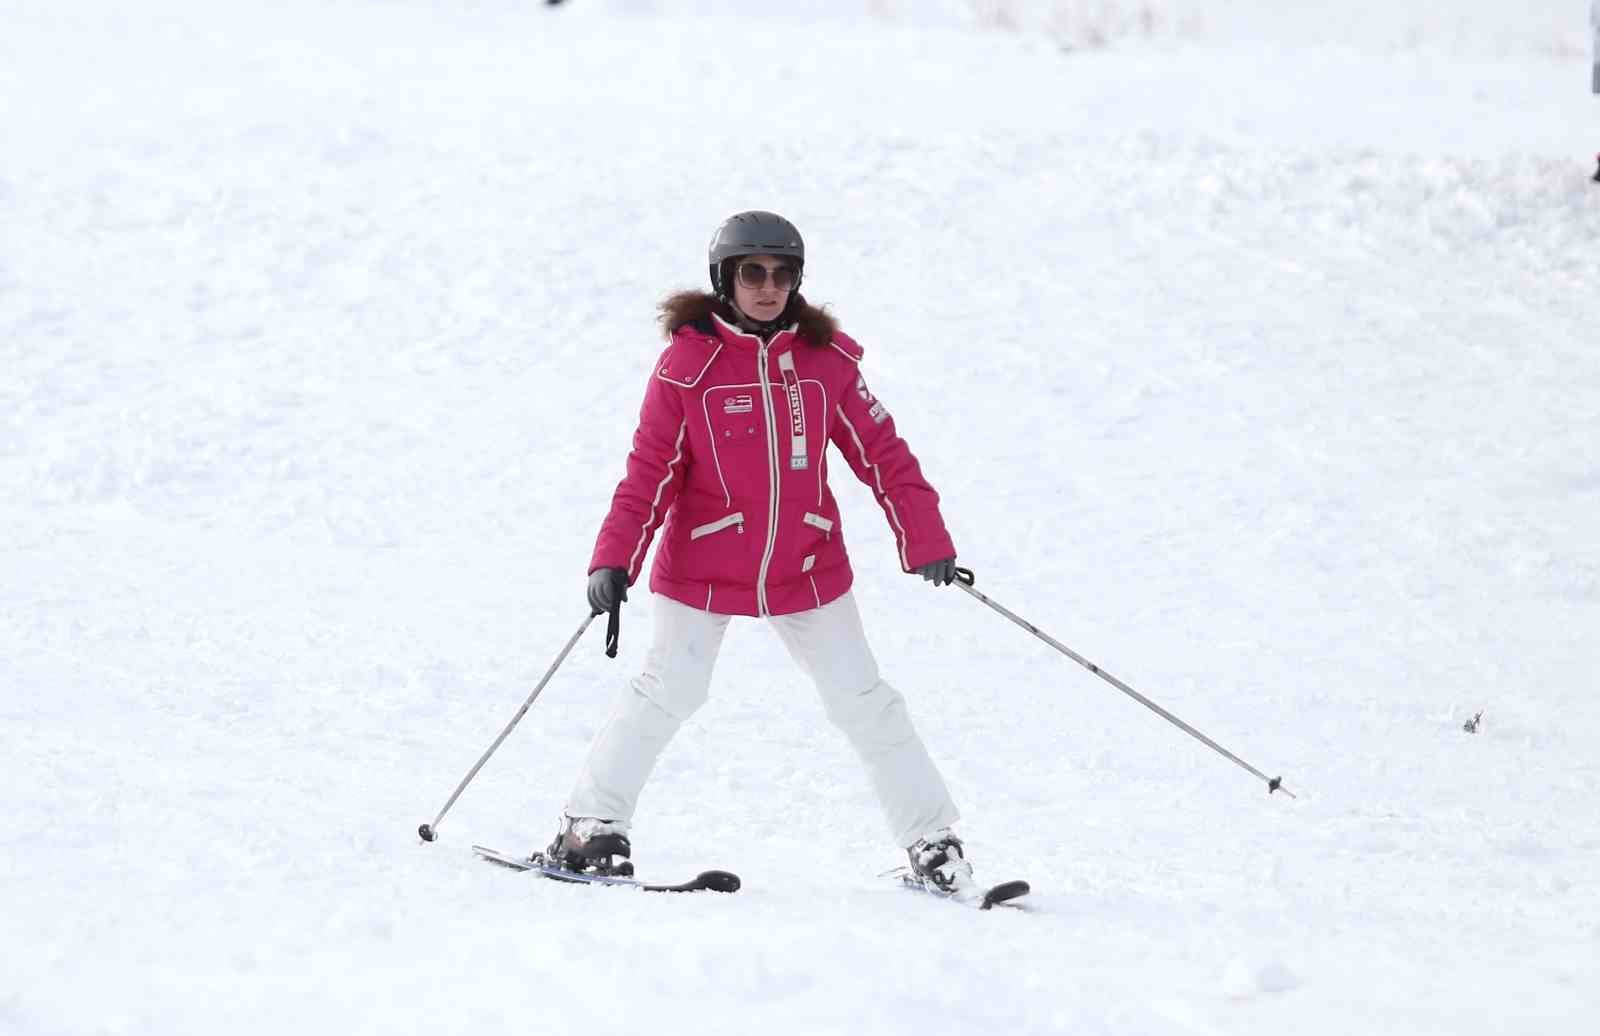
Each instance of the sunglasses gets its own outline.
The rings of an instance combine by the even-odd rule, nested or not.
[[[740,285],[748,289],[760,289],[766,286],[770,277],[773,288],[779,291],[790,291],[796,286],[799,276],[799,270],[792,265],[784,264],[771,269],[757,262],[751,261],[740,263],[737,268],[737,274]]]

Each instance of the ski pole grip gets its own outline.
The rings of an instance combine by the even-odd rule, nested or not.
[[[955,569],[955,581],[959,582],[966,586],[973,586],[975,582],[975,575],[973,570],[958,566]]]

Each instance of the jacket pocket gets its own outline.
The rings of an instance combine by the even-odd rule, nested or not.
[[[703,537],[723,530],[731,526],[738,526],[738,532],[743,533],[744,516],[742,511],[732,513],[714,521],[691,528],[689,535],[691,540],[697,540]]]
[[[732,389],[708,391],[705,398],[707,424],[712,442],[717,449],[739,449],[766,446],[765,424],[760,405],[760,393],[758,387],[740,387]]]
[[[808,512],[803,515],[802,522],[807,525],[811,526],[820,530],[826,535],[830,535],[834,527],[834,522],[822,516]]]

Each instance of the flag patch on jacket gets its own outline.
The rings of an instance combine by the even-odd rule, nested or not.
[[[753,412],[753,396],[746,394],[725,397],[723,401],[723,413],[728,414],[745,414]]]

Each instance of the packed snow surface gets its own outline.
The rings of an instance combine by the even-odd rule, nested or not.
[[[636,0],[220,3],[6,0],[0,14],[0,1033],[29,1034],[518,1032],[657,1033],[1591,1033],[1600,1017],[1600,188],[1588,180],[1600,133],[1583,4],[1177,2],[751,4]],[[523,852],[547,841],[581,756],[648,641],[650,595],[635,591],[612,662],[595,626],[426,845],[416,837],[582,622],[584,573],[658,345],[654,302],[704,279],[704,244],[720,218],[756,206],[789,215],[808,239],[807,293],[867,347],[865,372],[942,493],[947,523],[980,588],[1294,790],[1282,796],[962,593],[904,577],[871,494],[834,464],[869,638],[952,786],[979,877],[1033,881],[1027,909],[981,913],[898,890],[879,873],[898,864],[859,766],[764,623],[734,625],[707,705],[664,756],[633,829],[640,873],[672,881],[715,866],[743,875],[739,894],[672,897],[564,886],[475,862],[472,842]]]

